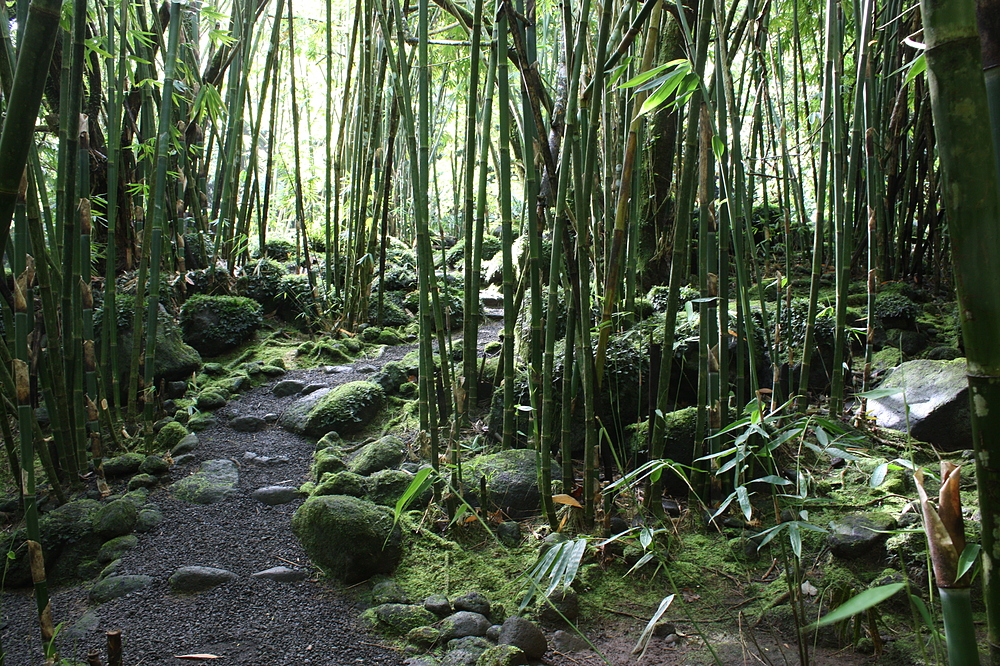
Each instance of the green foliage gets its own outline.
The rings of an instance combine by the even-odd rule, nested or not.
[[[261,259],[245,268],[244,272],[238,281],[238,287],[244,295],[257,301],[266,307],[273,305],[277,297],[282,291],[282,280],[287,274],[285,267],[276,261],[269,259]]]
[[[901,324],[905,323],[912,324],[920,313],[919,308],[909,297],[897,292],[890,292],[877,295],[875,301],[874,312],[880,323],[892,328],[902,328]]]
[[[665,285],[659,285],[651,288],[646,297],[652,303],[653,309],[657,312],[665,312],[668,304],[669,288]],[[689,301],[700,297],[700,292],[695,288],[688,286],[682,286],[679,290],[679,308],[683,310],[683,305]]]
[[[288,240],[280,238],[274,238],[266,241],[265,246],[263,249],[263,254],[265,258],[275,260],[281,262],[288,262],[295,250],[294,244]]]
[[[413,317],[406,312],[400,303],[403,299],[403,295],[399,292],[386,293],[383,300],[382,315],[382,325],[388,327],[395,327],[404,326],[412,321]],[[372,323],[376,323],[378,319],[378,305],[377,300],[372,299],[369,304],[369,318]]]

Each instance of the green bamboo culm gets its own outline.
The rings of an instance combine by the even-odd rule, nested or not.
[[[994,435],[1000,427],[1000,348],[995,343],[996,330],[1000,330],[1000,276],[995,269],[995,258],[1000,251],[1000,201],[997,184],[996,160],[991,142],[982,140],[982,129],[990,123],[981,63],[980,42],[976,24],[975,4],[970,0],[921,0],[928,81],[941,170],[941,190],[947,212],[955,280],[967,364],[978,491],[983,520],[982,531],[983,582],[987,616],[990,663],[1000,665],[1000,581],[996,580],[1000,557],[1000,440]]]
[[[41,102],[59,23],[61,2],[57,0],[34,0],[29,6],[23,41],[19,40],[20,48],[10,96],[0,138],[0,153],[3,157],[0,167],[0,250],[6,247],[10,232],[10,226],[28,154],[33,143],[34,130]]]
[[[178,47],[180,18],[180,2],[170,2],[170,12],[167,48],[164,54],[164,78],[160,104],[156,159],[156,171],[152,199],[152,214],[150,220],[152,228],[149,265],[150,273],[148,294],[144,370],[144,417],[147,446],[152,443],[153,395],[153,373],[159,303],[160,266],[162,253],[163,227],[166,216],[165,202],[169,151],[171,143],[171,123],[176,57]],[[140,295],[144,285],[140,284],[138,288]]]

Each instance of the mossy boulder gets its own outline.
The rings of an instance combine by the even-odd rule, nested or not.
[[[98,552],[97,561],[102,564],[106,564],[118,559],[125,553],[138,545],[138,537],[131,534],[118,537],[112,539],[103,544]]]
[[[314,479],[318,480],[327,473],[335,473],[346,469],[347,465],[337,447],[329,447],[317,450],[314,455],[314,462],[312,468],[312,475]]]
[[[479,498],[480,505],[487,511],[491,512],[499,510],[512,519],[518,520],[537,514],[540,506],[540,494],[537,482],[536,461],[537,454],[534,450],[520,449],[512,449],[493,454],[482,455],[470,460],[463,471],[464,479],[470,492],[476,495],[480,494],[481,480],[485,479],[487,496]],[[552,479],[560,479],[561,473],[556,463],[551,464]]]
[[[394,507],[399,499],[411,485],[414,477],[407,472],[395,469],[384,469],[369,476],[365,482],[366,489],[365,498],[377,504],[389,507]],[[426,505],[430,498],[431,490],[427,489],[423,496],[416,499],[416,504]]]
[[[159,432],[154,439],[154,449],[158,451],[170,451],[182,441],[188,434],[187,429],[181,424],[176,422],[172,422],[165,425]]]
[[[181,308],[181,325],[185,342],[204,354],[210,356],[216,356],[231,350],[250,339],[262,323],[261,305],[252,299],[244,297],[197,295],[188,300]]]
[[[398,437],[389,435],[362,447],[348,465],[350,471],[363,476],[367,476],[379,471],[396,467],[405,460],[407,449],[405,443]]]
[[[297,509],[292,519],[292,529],[312,561],[337,580],[350,585],[378,574],[391,574],[400,561],[402,554],[400,528],[394,525],[391,511],[366,500],[342,495],[329,495],[310,497]]]
[[[237,281],[237,289],[244,295],[258,302],[267,309],[273,308],[276,304],[277,298],[281,291],[281,280],[287,273],[285,267],[276,261],[269,259],[262,259],[244,268],[244,273]]]
[[[95,517],[103,506],[95,500],[84,499],[69,502],[39,517],[39,530],[49,579],[53,582],[76,579],[81,564],[95,559],[103,539],[95,534]],[[25,528],[19,528],[7,537],[7,544],[16,557],[7,562],[3,585],[5,589],[31,585],[32,581],[27,556],[27,549],[24,544],[27,534]]]
[[[154,581],[153,577],[144,575],[122,575],[118,576],[112,575],[100,581],[90,590],[89,597],[91,602],[97,604],[104,603],[111,600],[145,588],[151,585]]]
[[[694,446],[697,423],[697,408],[692,406],[663,414],[664,438],[663,458],[685,466],[690,466],[694,458]],[[649,421],[647,420],[636,426],[631,436],[629,449],[631,453],[635,453],[648,450],[648,435]],[[679,476],[668,471],[662,477],[665,491],[675,494],[684,493],[688,487]]]
[[[170,463],[161,456],[153,455],[148,455],[141,465],[139,470],[141,474],[156,476],[162,475],[169,471]]]
[[[120,499],[109,502],[98,510],[93,519],[94,531],[100,537],[108,539],[128,534],[134,529],[137,521],[138,511],[134,502],[126,499]]]
[[[903,363],[892,371],[879,388],[899,390],[897,394],[868,400],[869,412],[879,426],[906,432],[918,440],[932,444],[940,449],[952,451],[971,448],[973,444],[969,411],[968,384],[965,358],[951,361],[915,360]]]
[[[198,395],[196,404],[199,410],[211,410],[218,409],[226,405],[227,401],[226,397],[217,391],[207,390]]]
[[[153,373],[155,382],[181,380],[187,378],[202,366],[202,358],[198,351],[184,341],[181,330],[172,317],[161,304],[158,311]],[[118,328],[117,347],[118,358],[127,359],[131,357],[133,341],[132,322],[132,315],[135,305],[134,297],[124,294],[118,294],[116,301],[116,324]],[[95,340],[97,349],[101,349],[100,342],[108,317],[101,309],[95,313],[97,333]],[[122,386],[127,385],[129,371],[127,367],[120,367]]]
[[[371,381],[377,383],[382,387],[386,394],[397,394],[402,383],[408,382],[409,372],[405,365],[397,361],[389,361],[383,365],[381,371],[373,376]]]
[[[364,477],[346,470],[340,472],[324,474],[316,484],[310,494],[319,496],[324,495],[346,495],[356,497],[362,497],[366,494]]]
[[[376,627],[387,634],[400,636],[422,627],[427,627],[438,620],[434,615],[419,605],[396,603],[386,603],[375,606],[366,612],[366,616],[375,622]]]
[[[355,381],[330,389],[320,389],[301,398],[285,411],[279,419],[278,424],[289,431],[318,438],[331,431],[335,431],[342,435],[350,435],[363,429],[379,411],[385,401],[385,394],[381,386],[367,381]]]
[[[146,456],[136,452],[130,452],[103,461],[103,467],[105,475],[110,478],[120,477],[135,474],[144,461]]]

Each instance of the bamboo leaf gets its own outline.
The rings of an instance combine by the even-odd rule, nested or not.
[[[925,55],[922,53],[911,62],[904,81],[904,85],[908,85],[921,74],[926,71],[926,62]]]
[[[903,389],[899,388],[878,388],[856,394],[854,397],[866,399],[877,399],[899,395],[904,393]]]
[[[869,486],[872,488],[876,488],[882,484],[886,477],[889,467],[889,463],[881,463],[875,468],[869,481]]]
[[[646,626],[641,633],[636,645],[632,650],[633,654],[640,654],[639,661],[641,662],[656,624],[660,619],[669,607],[674,599],[675,595],[671,594],[663,599],[656,611],[651,617]]]
[[[752,516],[752,507],[749,498],[749,494],[745,486],[741,485],[736,488],[736,494],[741,508],[746,520],[750,520]]]
[[[626,88],[635,87],[655,77],[665,71],[669,69],[677,68],[686,63],[689,69],[691,64],[685,59],[677,59],[658,66],[644,72],[621,84],[620,88]]]
[[[648,549],[652,542],[653,536],[652,531],[648,527],[644,527],[640,532],[639,537],[640,543],[644,550],[649,550]]]
[[[712,140],[713,147],[713,151],[717,160],[722,161],[724,154],[725,154],[726,146],[721,137],[717,135],[713,135]]]
[[[789,541],[796,558],[801,559],[802,551],[802,539],[798,521],[793,521],[788,524],[788,528]]]
[[[894,583],[869,589],[857,595],[835,609],[805,629],[810,630],[842,621],[875,606],[896,594],[905,587],[907,583]]]
[[[963,550],[959,558],[956,576],[956,582],[966,574],[975,564],[981,550],[981,544],[969,543]]]

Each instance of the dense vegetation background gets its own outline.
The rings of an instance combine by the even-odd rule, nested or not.
[[[459,465],[463,448],[455,444],[488,407],[479,375],[488,367],[471,352],[482,317],[480,295],[490,282],[502,295],[503,336],[488,427],[504,448],[529,445],[540,453],[542,482],[550,488],[549,455],[558,453],[566,492],[577,485],[582,524],[591,525],[611,498],[600,487],[624,475],[648,475],[665,456],[667,415],[690,404],[696,408],[695,451],[686,461],[693,494],[707,506],[746,500],[746,481],[776,471],[768,450],[750,465],[731,425],[743,417],[821,413],[832,421],[864,417],[863,392],[880,366],[961,344],[952,253],[976,245],[976,231],[957,237],[948,229],[946,160],[939,151],[918,7],[895,0],[726,2],[481,2],[371,0],[293,7],[292,1],[156,3],[23,0],[0,3],[0,78],[5,116],[0,147],[0,224],[2,319],[0,424],[10,469],[18,470],[29,529],[35,523],[35,459],[52,494],[60,496],[107,453],[150,440],[165,388],[154,363],[161,317],[196,318],[195,294],[254,297],[262,311],[311,334],[352,338],[368,327],[398,326],[419,339],[419,428],[433,465]],[[932,346],[908,328],[932,312],[940,335]],[[656,471],[644,496],[646,510],[659,513],[663,477]],[[626,430],[644,422],[645,444],[627,447]],[[260,316],[231,304],[223,322]],[[992,161],[969,165],[979,178],[992,179]],[[543,493],[546,517],[558,526],[551,491]],[[41,404],[53,418],[43,431],[33,409]],[[985,124],[975,142],[991,147]],[[970,18],[971,2],[954,15]]]

